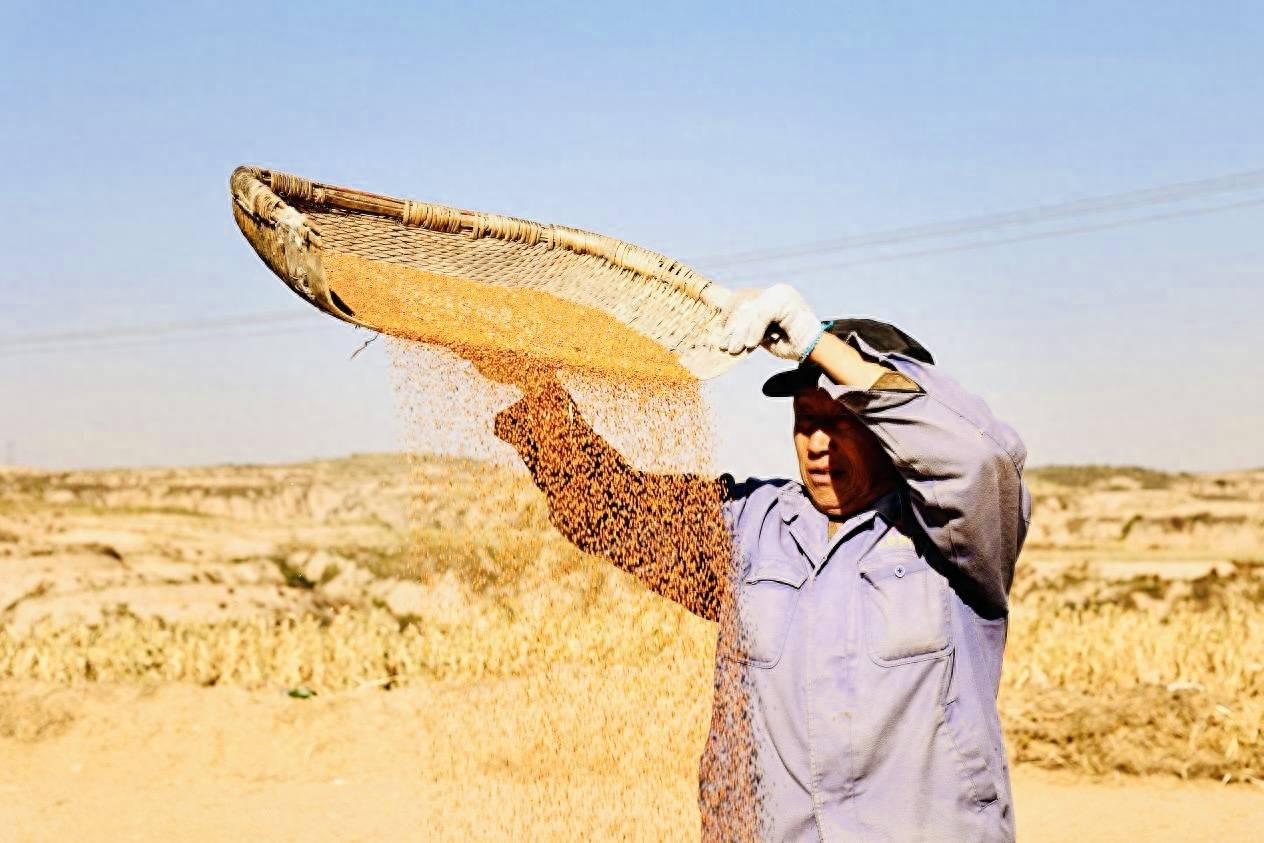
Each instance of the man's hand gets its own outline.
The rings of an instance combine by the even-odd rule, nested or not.
[[[801,361],[809,354],[825,328],[800,294],[793,288],[784,284],[778,284],[763,290],[742,290],[735,293],[729,305],[717,345],[729,354],[741,354],[763,345],[775,356],[788,360]]]

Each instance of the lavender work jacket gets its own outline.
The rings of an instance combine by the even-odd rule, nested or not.
[[[779,841],[1009,841],[1014,839],[1014,811],[996,701],[1007,628],[1007,596],[1030,516],[1030,496],[1021,479],[1026,450],[1013,429],[995,418],[985,403],[936,367],[898,354],[879,354],[854,334],[849,340],[863,355],[911,378],[921,391],[876,391],[838,386],[823,376],[819,385],[864,422],[886,449],[907,484],[846,521],[827,541],[827,522],[796,481],[725,479],[725,520],[732,536],[737,578],[736,623],[721,624],[717,671],[740,664],[748,691],[761,838]]]

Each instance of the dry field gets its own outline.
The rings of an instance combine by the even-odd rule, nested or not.
[[[548,528],[542,499],[519,475],[481,463],[431,459],[411,470],[399,456],[372,456],[301,465],[53,474],[14,469],[0,475],[0,754],[0,819],[30,839],[214,839],[272,828],[303,839],[494,838],[529,826],[537,836],[687,840],[695,829],[694,782],[709,700],[714,629],[571,548]],[[1192,477],[1089,469],[1034,471],[1035,525],[1020,569],[1001,702],[1018,785],[1018,812],[1025,839],[1052,839],[1058,793],[1080,813],[1056,820],[1064,833],[1093,810],[1134,803],[1151,839],[1194,839],[1163,818],[1185,799],[1221,800],[1220,825],[1196,824],[1211,839],[1228,839],[1264,806],[1264,566],[1264,472]],[[287,825],[266,824],[283,803],[297,806]]]

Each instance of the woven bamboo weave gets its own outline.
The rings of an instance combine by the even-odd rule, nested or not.
[[[373,324],[347,304],[329,282],[321,258],[330,252],[417,269],[435,277],[554,296],[602,312],[669,350],[688,372],[701,380],[719,375],[739,359],[712,346],[713,330],[732,294],[678,261],[617,239],[577,229],[374,194],[315,182],[290,174],[245,165],[233,172],[230,182],[235,220],[261,258],[295,292],[322,311],[348,322],[396,334],[391,325]]]

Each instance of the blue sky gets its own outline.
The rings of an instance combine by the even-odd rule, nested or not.
[[[822,314],[886,317],[909,330],[1024,434],[1033,462],[1114,462],[1193,470],[1264,465],[1264,392],[1254,386],[1264,288],[1264,208],[1257,207],[979,249],[800,273],[802,265],[848,262],[942,243],[724,268],[715,257],[1264,168],[1264,11],[1254,3],[1043,3],[619,4],[64,4],[4,3],[0,50],[6,201],[0,204],[0,338],[303,309],[246,246],[230,217],[226,177],[238,163],[259,163],[335,183],[574,225],[613,234],[695,263],[721,281],[796,283]],[[123,347],[40,351],[0,348],[0,460],[55,467],[285,460],[398,447],[387,361],[380,345],[349,361],[363,337],[315,313],[272,335]],[[789,466],[788,408],[758,397],[757,382],[777,363],[758,358],[714,386],[723,462],[740,473],[777,473]]]

